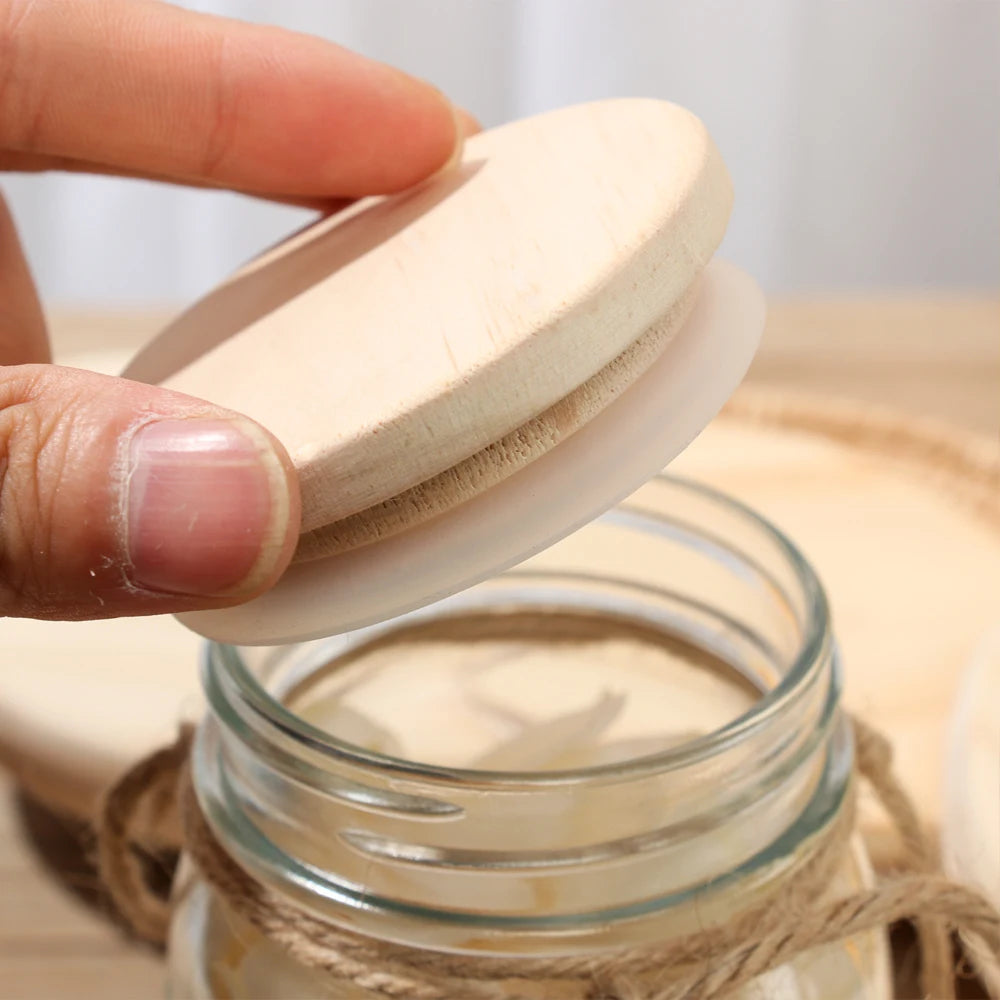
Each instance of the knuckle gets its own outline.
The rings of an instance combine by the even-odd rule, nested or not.
[[[35,379],[26,377],[5,380],[0,390],[0,603],[6,613],[17,614],[27,608],[36,608],[41,596],[53,591],[51,575],[54,519],[53,506],[58,495],[62,472],[69,457],[69,433],[58,414],[47,415],[35,398]]]

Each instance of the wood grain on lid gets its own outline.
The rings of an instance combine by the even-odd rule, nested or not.
[[[461,167],[401,196],[367,200],[304,231],[261,257],[182,316],[128,368],[128,377],[158,382],[246,413],[270,428],[288,448],[302,477],[305,532],[381,503],[480,452],[565,398],[617,357],[672,307],[692,283],[722,238],[732,201],[726,170],[703,126],[691,113],[662,101],[622,100],[572,107],[498,128],[469,140]]]
[[[657,359],[691,313],[698,285],[693,284],[659,321],[627,347],[619,356],[563,399],[512,432],[441,473],[381,503],[300,536],[294,562],[307,561],[358,548],[400,532],[442,514],[506,479],[566,439],[622,394]]]

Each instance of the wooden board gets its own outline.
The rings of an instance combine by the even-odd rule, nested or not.
[[[9,1000],[153,1000],[164,995],[162,963],[149,950],[127,943],[118,930],[52,877],[33,848],[29,846],[10,782],[0,775],[0,971],[0,999]]]
[[[942,812],[947,729],[962,674],[983,637],[1000,622],[1000,456],[994,443],[871,406],[826,404],[792,394],[744,391],[718,420],[670,468],[709,483],[746,502],[779,526],[801,549],[817,571],[830,599],[834,628],[842,658],[847,706],[888,734],[895,746],[897,770],[927,823],[939,831]],[[866,829],[878,861],[889,864],[900,851],[879,812],[866,816]]]
[[[181,721],[199,716],[202,702],[197,682],[197,659],[201,641],[169,615],[152,617],[76,623],[7,619],[0,622],[0,638],[5,652],[0,670],[0,761],[26,787],[50,805],[75,816],[91,816],[102,790],[127,764],[174,737]]]

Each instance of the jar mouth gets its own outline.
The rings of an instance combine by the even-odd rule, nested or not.
[[[605,780],[619,780],[678,770],[725,752],[790,709],[800,691],[809,687],[822,666],[831,641],[828,601],[819,579],[798,547],[773,523],[743,503],[711,487],[683,477],[663,474],[653,479],[718,506],[744,522],[776,549],[797,589],[801,606],[800,643],[788,666],[775,685],[760,694],[748,709],[709,733],[645,756],[563,770],[503,770],[445,766],[391,755],[360,747],[308,722],[267,691],[249,667],[239,647],[208,641],[203,648],[204,686],[215,711],[226,719],[226,723],[253,740],[241,711],[234,711],[234,700],[254,717],[254,727],[262,726],[321,757],[387,774],[445,783],[459,782],[485,789],[539,789]],[[669,514],[629,511],[629,517],[636,518],[652,531],[668,529],[673,522]],[[732,545],[700,531],[704,545],[733,552]],[[426,608],[395,620],[401,622],[427,615]],[[749,563],[755,561],[745,553],[741,554]],[[616,510],[603,516],[613,519]]]

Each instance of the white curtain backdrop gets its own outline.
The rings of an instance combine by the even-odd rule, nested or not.
[[[687,105],[706,121],[730,166],[738,198],[724,250],[773,292],[994,288],[1000,264],[998,153],[1000,149],[1000,2],[989,0],[190,0],[187,7],[314,32],[428,78],[490,125],[567,103],[621,95],[658,96]],[[263,246],[301,223],[305,214],[226,194],[185,191],[138,182],[59,176],[8,176],[0,179],[18,220],[44,297],[53,303],[133,306],[189,301]]]

